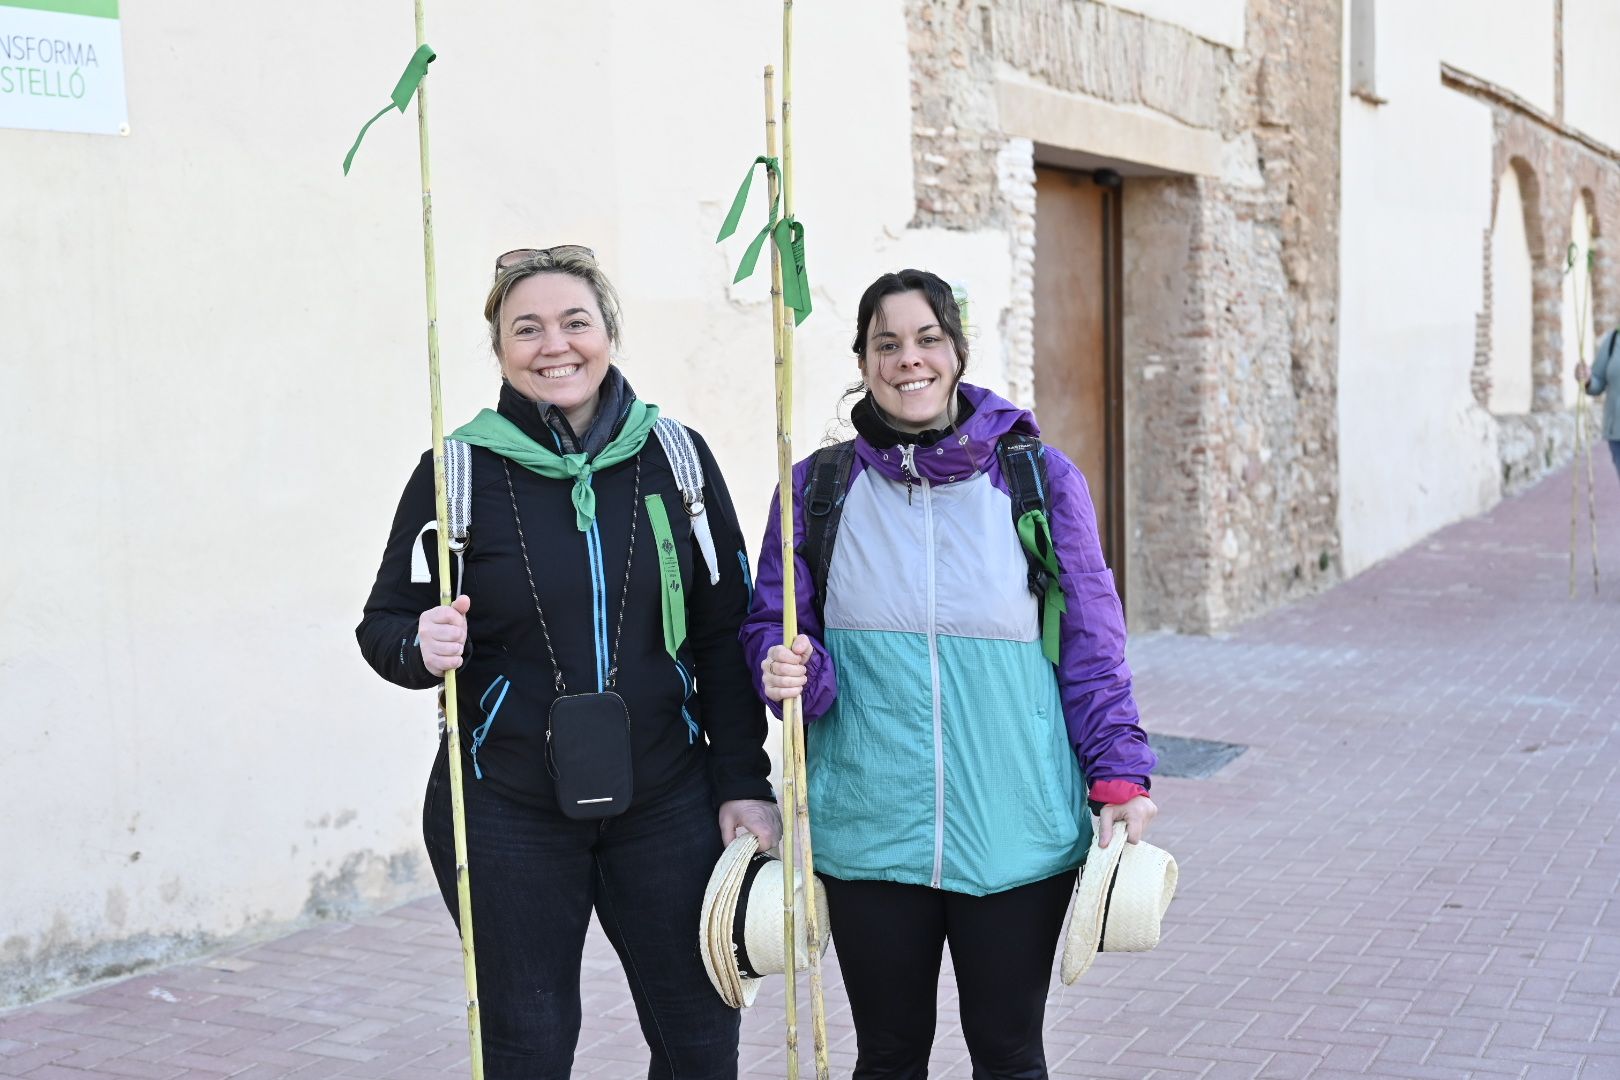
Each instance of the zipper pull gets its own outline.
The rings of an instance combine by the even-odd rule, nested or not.
[[[900,446],[902,468],[906,483],[907,491],[908,506],[913,505],[913,478],[920,479],[920,474],[917,473],[914,458],[916,447],[914,443]]]

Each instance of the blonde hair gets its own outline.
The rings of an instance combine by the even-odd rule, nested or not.
[[[484,307],[484,316],[489,327],[492,349],[500,356],[500,324],[502,308],[511,289],[522,280],[543,273],[557,273],[575,277],[587,283],[596,297],[610,342],[616,349],[621,343],[622,319],[618,294],[587,248],[573,246],[537,251],[527,259],[497,270]]]

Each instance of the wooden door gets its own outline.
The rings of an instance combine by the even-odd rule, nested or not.
[[[1037,204],[1034,331],[1036,409],[1044,440],[1064,452],[1084,473],[1096,508],[1103,549],[1122,597],[1124,593],[1123,427],[1119,321],[1119,179],[1117,174],[1080,173],[1043,166],[1036,169]]]

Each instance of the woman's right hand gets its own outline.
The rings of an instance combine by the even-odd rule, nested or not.
[[[795,639],[791,650],[780,644],[771,647],[761,665],[763,677],[762,682],[765,695],[773,702],[780,702],[786,699],[800,696],[807,681],[807,666],[812,653],[812,646],[807,636],[801,634]]]
[[[451,605],[436,607],[420,614],[418,628],[418,639],[424,663],[430,673],[436,677],[443,677],[445,672],[461,667],[467,632],[466,614],[470,606],[470,597],[461,594]]]
[[[1589,382],[1590,372],[1587,364],[1583,361],[1577,363],[1574,372],[1575,379],[1583,386]]]

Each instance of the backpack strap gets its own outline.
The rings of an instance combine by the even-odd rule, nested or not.
[[[822,615],[830,562],[849,484],[855,453],[854,440],[848,440],[834,445],[819,448],[811,455],[809,480],[803,495],[805,507],[805,539],[798,552],[807,562],[815,589],[814,607],[819,619]]]
[[[720,577],[719,564],[703,498],[704,482],[701,462],[689,432],[684,425],[666,416],[661,416],[655,421],[654,429],[668,459],[700,549],[708,570],[710,585],[718,584]]]
[[[1013,515],[1015,520],[1031,510],[1046,511],[1047,472],[1043,445],[1038,438],[1022,433],[1010,432],[998,438],[997,453],[1013,504]]]
[[[457,562],[455,596],[460,594],[464,576],[464,555],[470,531],[471,473],[471,445],[463,441],[447,438],[444,442],[444,463],[449,531],[449,547]],[[426,522],[419,531],[413,548],[411,578],[413,584],[431,582],[427,558],[421,542],[423,536],[430,530],[437,530],[437,519]]]
[[[1066,610],[1066,600],[1061,589],[1061,568],[1051,535],[1047,497],[1049,485],[1043,444],[1038,438],[1024,433],[1009,432],[997,440],[997,454],[1008,490],[1013,518],[1026,558],[1029,589],[1037,598],[1041,611],[1043,653],[1054,666],[1059,661],[1060,617]]]

